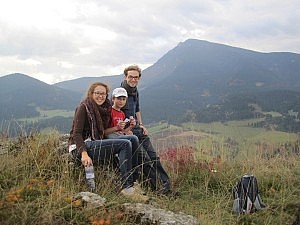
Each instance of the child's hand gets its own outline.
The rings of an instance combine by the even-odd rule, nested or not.
[[[128,131],[124,134],[129,135],[133,135],[133,132],[132,131]]]
[[[129,120],[130,118],[130,128],[132,128],[136,126],[136,120],[132,117],[134,116],[130,116]]]
[[[118,130],[123,130],[126,124],[126,122],[124,121],[119,121],[117,126]]]

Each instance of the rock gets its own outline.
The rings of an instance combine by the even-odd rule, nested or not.
[[[76,199],[80,198],[87,206],[87,207],[94,208],[100,207],[105,205],[106,201],[106,199],[102,197],[97,194],[96,194],[89,192],[79,192],[75,197]]]
[[[123,203],[124,208],[124,212],[129,216],[134,218],[138,218],[138,224],[148,224],[171,225],[200,225],[196,218],[190,215],[185,214],[181,212],[177,213],[172,212],[164,209],[158,208],[152,205],[139,203]],[[106,202],[105,198],[101,197],[97,194],[89,192],[80,192],[74,197],[77,199],[81,199],[87,207],[94,208],[105,206]]]
[[[127,203],[123,204],[124,207],[124,211],[129,214],[137,217],[141,220],[139,224],[150,224],[171,225],[197,225],[201,224],[197,221],[197,219],[190,215],[187,215],[181,212],[177,213],[177,214],[173,212],[158,208],[155,208],[154,206],[146,204],[138,203]]]

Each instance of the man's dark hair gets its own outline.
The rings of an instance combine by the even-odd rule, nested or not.
[[[124,69],[124,75],[127,76],[128,75],[128,71],[138,71],[139,73],[139,77],[141,77],[141,73],[142,75],[141,70],[139,67],[140,66],[134,65],[130,65],[132,66],[128,66],[128,67]]]

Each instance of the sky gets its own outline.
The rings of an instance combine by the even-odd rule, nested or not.
[[[49,84],[81,77],[90,77],[122,74],[124,68],[132,64],[136,64],[145,69],[158,61],[161,57],[180,43],[190,38],[208,41],[263,52],[289,52],[300,53],[300,0],[148,0],[0,0],[0,76],[16,73],[22,73],[38,79]]]

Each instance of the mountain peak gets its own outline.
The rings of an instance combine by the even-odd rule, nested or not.
[[[13,82],[17,81],[19,84],[26,85],[32,85],[32,83],[37,83],[42,84],[40,83],[47,85],[47,84],[37,79],[25,74],[19,73],[11,73],[13,74],[6,75],[2,77],[0,77],[1,83],[4,82]]]

